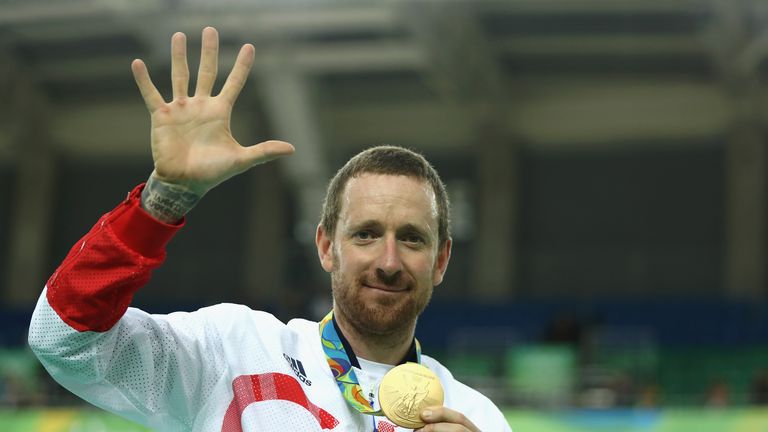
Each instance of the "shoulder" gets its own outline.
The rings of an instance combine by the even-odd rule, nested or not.
[[[250,331],[255,329],[264,337],[301,338],[318,334],[318,323],[300,318],[295,318],[285,323],[270,313],[252,309],[245,305],[229,303],[222,303],[200,309],[194,313],[207,322],[212,322],[220,331]]]
[[[439,378],[444,388],[446,398],[445,403],[446,407],[457,410],[466,416],[482,430],[511,430],[502,412],[487,396],[459,381],[453,376],[449,369],[433,358],[423,354],[422,360]]]
[[[205,307],[192,312],[174,312],[167,315],[166,319],[171,323],[177,325],[188,325],[199,327],[215,328],[220,332],[230,332],[254,327],[261,330],[276,331],[287,326],[273,315],[267,312],[254,310],[242,304],[226,303],[221,303]]]
[[[295,331],[300,332],[310,332],[320,334],[318,329],[319,323],[315,321],[311,321],[306,319],[300,318],[294,318],[287,323],[287,327]]]
[[[203,316],[225,320],[229,320],[246,318],[256,320],[273,325],[285,326],[282,322],[269,312],[255,310],[245,305],[232,303],[220,303],[215,305],[204,307],[194,312]]]

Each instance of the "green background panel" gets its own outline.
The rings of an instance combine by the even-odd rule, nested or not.
[[[768,409],[726,409],[716,410],[694,409],[670,409],[666,410],[609,410],[599,411],[581,410],[561,411],[505,410],[505,414],[515,432],[718,432],[768,432]],[[149,430],[112,415],[91,409],[50,409],[46,410],[0,410],[0,431],[7,432],[145,432]]]

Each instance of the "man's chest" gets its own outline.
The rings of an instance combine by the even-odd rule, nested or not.
[[[322,431],[322,430],[399,432],[410,430],[399,428],[383,417],[362,414],[352,408],[344,397],[356,397],[347,391],[345,395],[333,376],[330,365],[322,355],[303,344],[277,344],[254,360],[246,348],[238,355],[233,357],[225,373],[216,385],[216,395],[212,395],[195,422],[195,430],[230,432],[276,430]],[[365,393],[375,391],[369,384]]]

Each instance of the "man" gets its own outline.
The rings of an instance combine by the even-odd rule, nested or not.
[[[294,152],[291,144],[272,140],[244,148],[232,138],[229,127],[231,108],[244,83],[254,59],[253,45],[244,45],[219,95],[211,96],[217,70],[218,35],[212,27],[203,30],[201,59],[195,94],[189,98],[185,35],[178,33],[172,37],[173,100],[167,104],[152,83],[142,60],[132,62],[133,73],[152,118],[151,144],[155,168],[146,185],[137,187],[120,206],[104,216],[73,249],[49,280],[32,317],[29,343],[45,367],[61,384],[93,404],[158,430],[231,431],[279,430],[404,431],[383,416],[376,389],[384,376],[395,365],[409,361],[423,364],[438,376],[446,393],[444,405],[421,407],[416,417],[426,431],[510,431],[501,413],[486,397],[456,381],[442,365],[422,353],[414,336],[416,320],[428,302],[434,286],[441,282],[450,257],[447,196],[437,173],[420,155],[397,147],[381,147],[367,150],[349,161],[331,181],[316,239],[321,266],[331,274],[334,309],[320,324],[296,318],[285,325],[266,313],[231,304],[213,306],[190,313],[151,315],[129,306],[133,294],[149,280],[151,271],[164,261],[166,244],[183,223],[183,217],[210,188],[251,167]],[[404,395],[414,400],[397,408],[410,412],[424,396],[421,392]]]

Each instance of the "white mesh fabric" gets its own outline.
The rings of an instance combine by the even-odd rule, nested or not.
[[[303,408],[298,405],[286,401],[271,400],[249,405],[243,413],[241,421],[243,426],[243,430],[250,431],[308,431],[306,432],[322,431],[321,427],[311,414]]]
[[[205,308],[195,312],[153,316],[136,309],[129,309],[119,322],[107,332],[78,332],[62,321],[48,303],[44,290],[33,316],[29,338],[31,347],[54,378],[71,391],[93,404],[160,431],[305,431],[322,430],[321,423],[335,431],[373,431],[373,418],[354,411],[342,397],[325,359],[320,343],[317,323],[294,319],[286,325],[267,313],[254,311],[244,306],[225,304]],[[433,359],[425,355],[421,358],[440,378],[446,391],[446,405],[467,415],[481,430],[510,431],[499,410],[483,396],[453,379],[449,371]],[[306,382],[300,381],[286,357],[302,362]],[[383,431],[399,432],[405,429],[390,427],[380,418]],[[240,396],[234,397],[233,384],[237,387]]]
[[[209,346],[219,339],[211,336],[212,329],[195,321],[191,313],[177,313],[165,316],[153,316],[136,309],[129,309],[121,320],[108,332],[77,332],[62,321],[47,302],[44,291],[39,301],[30,326],[29,343],[49,373],[66,388],[93,404],[143,424],[163,430],[191,430],[194,421],[207,396],[222,376],[225,366],[215,355],[222,351],[221,346]]]

